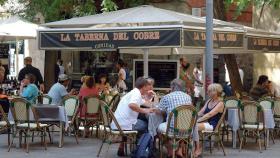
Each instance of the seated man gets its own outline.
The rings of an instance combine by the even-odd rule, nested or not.
[[[37,103],[36,102],[37,97],[39,94],[39,90],[35,84],[34,85],[35,80],[36,80],[34,75],[32,74],[26,74],[24,79],[22,80],[20,88],[20,92],[21,96],[33,104]]]
[[[262,96],[270,93],[268,88],[266,87],[268,87],[268,83],[269,81],[267,76],[265,75],[261,75],[261,77],[260,75],[256,85],[250,90],[250,96],[255,100],[257,100],[261,98]]]
[[[151,85],[149,83],[145,78],[141,77],[140,77],[136,80],[135,84],[135,88],[128,93],[126,95],[122,97],[114,114],[122,130],[135,130],[140,132],[141,133],[147,131],[147,123],[141,120],[137,119],[140,112],[141,113],[146,114],[150,113],[154,111],[154,109],[150,108],[141,108],[140,105],[144,104],[144,102],[142,96],[146,94],[150,88]],[[124,144],[120,144],[120,146],[118,152],[118,156],[124,156]],[[111,126],[113,130],[114,129],[117,129],[116,125],[112,122]]]
[[[61,104],[63,97],[67,96],[68,95],[73,95],[75,91],[73,88],[68,94],[66,87],[68,86],[70,79],[67,74],[62,74],[60,75],[59,76],[58,82],[53,85],[49,91],[48,94],[52,99],[52,103],[50,104]]]
[[[184,93],[184,89],[185,90],[183,81],[179,79],[174,79],[171,83],[171,93],[170,93],[166,95],[160,100],[159,107],[156,111],[157,114],[161,114],[166,115],[167,113],[167,118],[169,117],[169,113],[175,108],[181,105],[192,105],[192,101],[190,96],[188,94]],[[166,131],[167,126],[167,122],[163,122],[165,123],[160,124],[158,128],[158,131],[161,133],[165,133]],[[196,143],[196,149],[200,148],[199,147],[199,138],[197,128],[194,131],[194,136],[193,136]],[[172,156],[172,146],[170,141],[167,145],[168,154],[168,158]],[[179,157],[183,157],[182,147],[179,147],[177,150],[176,155]],[[171,121],[171,126],[173,126],[172,123]]]

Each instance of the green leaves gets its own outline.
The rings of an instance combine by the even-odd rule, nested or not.
[[[279,9],[280,7],[280,0],[224,0],[225,5],[228,10],[230,5],[235,4],[237,8],[236,14],[237,16],[241,14],[241,12],[245,10],[252,4],[256,7],[258,8],[262,8],[264,6],[268,5],[275,9]]]
[[[8,0],[0,0],[0,5],[2,5]]]
[[[98,12],[96,8],[100,8],[94,0],[18,0],[18,3],[24,6],[23,8],[15,8],[12,5],[9,11],[13,14],[21,15],[26,19],[30,21],[36,21],[38,13],[42,15],[46,22],[50,22],[60,20],[68,19],[74,17],[79,17],[83,16],[92,15]],[[102,12],[108,12],[117,10],[119,8],[128,8],[137,6],[145,4],[147,0],[120,0],[122,1],[116,0],[102,0],[101,7]],[[0,0],[0,5],[2,5],[9,0]]]
[[[116,11],[118,8],[119,7],[115,4],[117,3],[115,3],[111,0],[103,0],[101,4],[102,8],[101,11],[104,12]]]

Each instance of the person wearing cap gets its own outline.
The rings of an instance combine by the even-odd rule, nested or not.
[[[53,85],[49,91],[48,94],[52,99],[52,103],[50,104],[61,104],[61,102],[63,98],[64,97],[68,95],[73,95],[75,91],[73,88],[68,94],[67,89],[67,87],[69,83],[70,79],[68,75],[64,74],[60,74],[58,78],[58,82]]]
[[[35,80],[34,84],[38,86],[36,87],[40,87],[40,91],[44,92],[44,83],[43,78],[39,69],[35,67],[32,66],[32,58],[30,57],[26,57],[25,59],[24,57],[24,61],[25,67],[22,69],[21,69],[18,75],[18,81],[20,82],[24,79],[26,74],[33,74],[35,76]]]
[[[39,89],[37,87],[34,83],[35,79],[35,76],[33,74],[29,73],[30,74],[26,74],[24,79],[22,80],[20,88],[20,92],[21,96],[33,104],[37,103],[36,102],[37,97],[39,93]]]

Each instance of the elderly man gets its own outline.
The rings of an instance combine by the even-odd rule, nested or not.
[[[24,57],[24,61],[25,67],[22,69],[21,69],[18,75],[18,81],[20,82],[24,79],[26,74],[33,74],[35,76],[35,80],[34,84],[38,86],[36,87],[40,87],[40,91],[44,92],[44,83],[43,78],[39,69],[35,67],[32,66],[32,58],[30,57],[26,57],[25,59]]]
[[[181,105],[192,105],[192,101],[190,96],[188,94],[184,93],[185,88],[184,83],[181,79],[174,79],[171,83],[171,93],[168,94],[164,96],[161,100],[159,104],[159,108],[156,111],[156,113],[166,115],[167,113],[167,118],[169,117],[169,113],[175,108]],[[196,143],[196,150],[199,149],[199,137],[197,127],[196,129],[195,127],[193,136]],[[163,122],[165,123],[160,124],[158,128],[158,130],[161,134],[162,133],[166,132],[167,124],[167,122]],[[171,156],[172,154],[172,148],[171,143],[170,141],[167,145],[168,151],[168,156]],[[179,156],[183,157],[182,147],[179,147],[176,154]],[[173,126],[172,122],[171,125],[172,126]]]
[[[68,85],[70,81],[70,78],[65,74],[60,74],[58,78],[58,82],[53,85],[49,91],[48,94],[52,99],[52,104],[60,104],[63,98],[64,97],[68,95],[71,95],[75,93],[75,90],[73,89],[68,93],[66,88]]]
[[[144,120],[137,119],[139,114],[139,113],[148,114],[154,112],[154,109],[150,108],[141,108],[140,105],[144,104],[144,102],[142,96],[143,95],[147,94],[147,92],[151,89],[151,85],[148,81],[148,80],[142,77],[140,77],[136,80],[135,84],[135,88],[128,93],[124,96],[122,97],[114,114],[122,130],[135,130],[141,133],[147,131],[147,124]],[[120,144],[120,146],[118,152],[118,156],[124,156],[124,144]],[[117,128],[113,121],[111,125],[112,129],[117,129]]]

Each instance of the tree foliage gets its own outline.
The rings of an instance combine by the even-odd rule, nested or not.
[[[255,7],[261,9],[260,15],[259,19],[263,14],[264,8],[267,6],[269,6],[273,8],[274,9],[280,9],[280,0],[224,0],[226,9],[227,7],[228,9],[230,5],[235,4],[236,6],[236,17],[240,15],[242,11],[246,10],[252,3]]]
[[[24,6],[22,9],[12,7],[7,9],[13,14],[18,14],[31,21],[33,21],[38,13],[41,13],[45,19],[45,22],[49,22],[54,21],[68,19],[73,17],[77,17],[95,14],[97,13],[104,12],[114,11],[120,8],[120,9],[132,7],[140,5],[146,4],[146,0],[18,0],[19,4]],[[0,0],[0,4],[8,1],[10,0]]]

